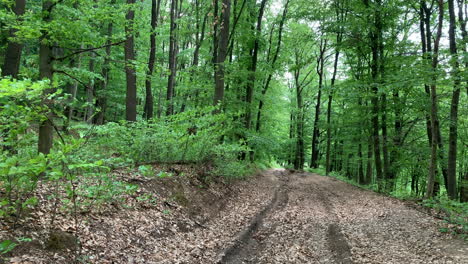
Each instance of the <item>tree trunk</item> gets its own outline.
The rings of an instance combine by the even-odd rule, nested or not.
[[[369,137],[368,141],[367,158],[366,175],[365,177],[366,179],[364,184],[369,184],[372,182],[373,170],[372,164],[373,152],[373,138],[371,137]]]
[[[52,87],[53,69],[53,58],[52,47],[48,38],[48,32],[44,30],[41,36],[39,50],[39,79],[46,79],[50,81],[50,88],[45,91],[46,95],[54,92],[54,88]],[[46,115],[46,120],[42,121],[39,127],[38,149],[39,153],[49,154],[53,144],[53,127],[52,120],[53,116],[51,112],[47,112]],[[43,15],[42,20],[46,25],[52,21],[52,15],[51,13],[54,6],[54,3],[50,1],[43,1],[42,8],[42,13]],[[50,103],[48,102],[44,102],[44,105],[48,106]]]
[[[327,48],[327,40],[322,38],[320,45],[320,52],[319,57],[317,60],[317,73],[319,77],[318,93],[315,108],[315,112],[313,128],[312,143],[312,148],[310,168],[318,168],[319,146],[319,126],[321,107],[321,99],[323,86],[324,74],[325,55]]]
[[[465,0],[458,0],[459,20],[462,36],[461,49],[465,55],[467,51],[467,50],[466,46],[468,42],[468,34],[466,28],[466,18],[464,15],[467,11],[467,6],[465,2]],[[465,171],[462,177],[460,177],[460,201],[463,202],[468,202],[468,171]],[[466,91],[468,96],[468,81],[465,81]],[[468,61],[466,58],[465,61],[465,68],[468,68]]]
[[[246,101],[245,99],[246,104],[245,125],[246,129],[250,131],[252,124],[252,107],[254,96],[255,84],[256,80],[256,76],[258,57],[260,46],[260,40],[262,32],[262,21],[265,8],[267,0],[262,0],[260,4],[260,8],[258,12],[257,23],[254,35],[255,40],[252,48],[250,51],[251,56],[251,60],[248,75],[248,79],[246,93]]]
[[[458,112],[460,96],[460,88],[461,84],[460,80],[459,65],[456,38],[456,21],[454,0],[448,0],[449,16],[449,36],[451,60],[452,71],[451,72],[454,84],[451,105],[449,129],[449,148],[448,157],[447,190],[449,198],[454,200],[457,199],[457,177],[456,173],[457,161],[457,149],[458,127]]]
[[[224,65],[227,54],[229,39],[230,12],[231,0],[223,0],[222,8],[221,13],[221,21],[219,37],[219,42],[217,46],[218,50],[216,57],[215,70],[215,88],[213,100],[213,104],[216,106],[223,103],[224,98],[225,74],[225,65]],[[221,108],[219,108],[214,112],[219,112]]]
[[[373,28],[369,35],[372,53],[371,70],[372,79],[373,83],[372,88],[373,95],[371,99],[372,105],[372,116],[371,120],[372,126],[372,131],[374,150],[374,159],[375,163],[376,177],[378,182],[379,190],[381,190],[383,177],[381,156],[380,149],[380,143],[379,132],[380,128],[379,123],[379,115],[380,111],[379,102],[379,89],[378,85],[380,81],[380,64],[381,62],[379,46],[380,47],[382,28],[381,13],[380,9],[376,8],[375,13],[374,23]],[[370,8],[369,0],[364,0],[364,3],[369,10],[374,10]],[[380,0],[376,1],[380,4]]]
[[[176,35],[177,23],[176,23],[178,11],[178,6],[179,0],[171,0],[170,17],[170,30],[169,53],[169,70],[168,83],[166,97],[167,104],[166,115],[170,115],[174,114],[174,104],[173,99],[175,95],[175,86],[177,70],[177,37]]]
[[[5,58],[4,63],[2,69],[2,76],[10,76],[16,79],[18,78],[19,69],[21,60],[21,56],[23,44],[19,42],[12,39],[16,36],[17,29],[11,29],[9,35],[10,38],[7,43],[7,47],[5,53]],[[13,9],[13,11],[17,17],[17,20],[22,20],[21,16],[25,13],[26,0],[15,0],[15,6]]]
[[[152,90],[152,75],[154,70],[156,50],[156,33],[157,21],[159,16],[161,0],[152,0],[151,19],[150,47],[149,57],[148,62],[148,68],[146,74],[145,87],[146,93],[144,110],[143,117],[148,120],[153,118],[154,112],[154,102]]]
[[[92,124],[93,122],[94,106],[94,95],[95,93],[94,88],[95,90],[94,83],[94,78],[91,78],[90,82],[88,84],[85,89],[86,89],[86,101],[87,105],[86,110],[84,117],[84,121],[88,123],[88,124]],[[92,54],[90,55],[88,68],[89,72],[90,72],[94,73],[95,67],[95,56],[96,55]]]
[[[125,49],[125,62],[126,84],[126,121],[136,121],[137,115],[137,99],[136,74],[134,62],[135,61],[134,38],[134,20],[135,12],[134,8],[136,0],[127,0],[127,3],[129,6],[126,16],[127,23],[126,21],[125,31],[126,37],[124,49]]]
[[[284,23],[285,23],[288,11],[288,7],[291,0],[287,0],[285,4],[285,5],[280,23],[278,33],[278,39],[275,54],[274,52],[273,58],[270,63],[271,67],[274,69],[275,66],[281,49],[283,29],[284,29]],[[270,72],[267,78],[264,86],[261,93],[262,93],[261,99],[259,101],[256,124],[256,131],[260,133],[261,123],[261,119],[262,111],[264,104],[264,97],[266,94],[270,86],[270,83],[272,79],[273,75],[274,71]]]
[[[433,74],[432,78],[431,91],[431,132],[432,136],[431,147],[431,156],[428,176],[426,190],[426,198],[432,198],[434,194],[437,166],[437,152],[438,142],[436,122],[438,111],[437,93],[436,84],[437,79],[435,71],[436,71],[438,66],[439,60],[438,61],[439,43],[442,35],[443,21],[444,11],[443,9],[444,5],[443,0],[438,0],[439,11],[438,20],[438,25],[437,34],[434,43],[434,51],[432,61]]]

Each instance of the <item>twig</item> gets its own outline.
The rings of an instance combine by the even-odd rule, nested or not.
[[[125,40],[120,41],[115,43],[112,43],[97,47],[90,48],[84,49],[79,50],[63,57],[58,58],[54,58],[54,60],[61,61],[62,61],[66,59],[82,53],[87,52],[88,52],[104,48],[111,46],[114,46],[119,45],[125,42]]]

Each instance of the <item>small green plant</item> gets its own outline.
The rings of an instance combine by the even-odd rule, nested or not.
[[[143,165],[138,167],[138,172],[139,170],[140,174],[146,177],[153,177],[155,174],[155,172],[152,166],[148,165]]]
[[[3,255],[11,251],[16,248],[19,244],[19,243],[30,242],[32,241],[32,239],[24,237],[21,237],[16,239],[17,242],[15,242],[11,240],[5,240],[1,242],[0,243],[0,255]]]
[[[3,255],[13,250],[18,244],[10,240],[5,240],[0,243],[0,255]]]
[[[170,173],[164,171],[160,171],[157,175],[157,177],[162,178],[172,177],[173,175],[174,174]]]

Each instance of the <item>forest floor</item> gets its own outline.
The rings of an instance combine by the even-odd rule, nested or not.
[[[140,185],[139,194],[152,194],[155,198],[142,203],[129,196],[126,201],[127,206],[87,214],[78,231],[73,229],[71,220],[59,219],[59,229],[76,235],[81,242],[78,259],[83,263],[185,263],[190,264],[231,263],[235,264],[248,263],[456,263],[468,263],[468,244],[438,230],[445,223],[429,215],[412,203],[402,201],[355,187],[332,178],[309,173],[280,170],[269,170],[247,180],[230,184],[212,183],[210,188],[204,188],[193,178],[186,176],[155,180],[123,173],[121,177]],[[14,235],[33,237],[30,245],[17,248],[10,255],[9,263],[69,263],[76,254],[71,249],[47,250],[43,237],[47,218],[41,212],[34,227],[16,229]]]

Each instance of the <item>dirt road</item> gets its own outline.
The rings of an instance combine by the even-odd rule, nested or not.
[[[410,208],[403,202],[367,191],[358,188],[331,178],[308,173],[296,173],[290,174],[283,171],[270,171],[263,176],[277,186],[271,202],[256,215],[239,235],[236,242],[222,252],[217,263],[230,263],[234,264],[249,263],[468,263],[468,245],[462,241],[450,239],[438,231],[437,220],[421,212]]]
[[[165,264],[244,264],[359,263],[393,263],[397,264],[428,263],[468,263],[468,244],[438,231],[441,222],[407,203],[358,188],[331,178],[308,173],[293,173],[283,170],[269,170],[247,180],[227,185],[222,183],[204,189],[192,182],[191,178],[186,177],[159,179],[139,179],[142,183],[137,198],[127,197],[127,207],[85,217],[79,233],[82,246],[79,257],[86,263]],[[69,263],[74,256],[71,251],[58,252],[46,250],[37,243],[17,250],[10,263]],[[35,237],[38,242],[41,234],[29,228],[23,233],[18,233],[15,237]],[[61,230],[67,230],[73,221],[56,221],[61,224]],[[147,197],[154,197],[144,202],[136,200],[143,194]]]

